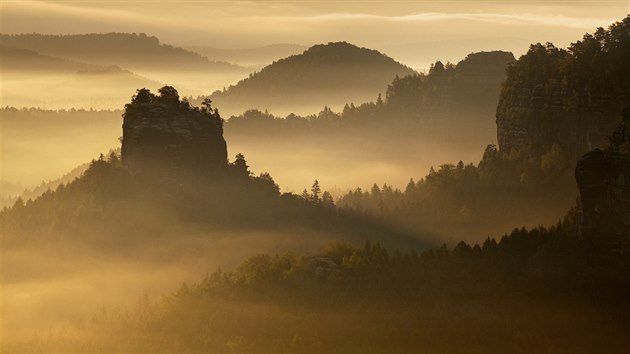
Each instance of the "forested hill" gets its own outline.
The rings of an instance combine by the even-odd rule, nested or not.
[[[11,35],[5,34],[0,35],[0,44],[11,47],[32,50],[42,54],[96,64],[107,65],[118,65],[133,70],[163,69],[167,68],[183,70],[207,70],[247,72],[245,68],[224,62],[211,61],[199,54],[169,45],[163,44],[154,36],[148,36],[143,33],[138,34],[132,33],[93,33],[89,34],[63,35],[28,34]]]
[[[495,110],[502,84],[505,79],[505,72],[509,64],[516,60],[511,52],[496,51],[471,53],[455,65],[450,63],[444,64],[439,61],[433,64],[427,75],[417,75],[397,78],[388,86],[386,101],[392,114],[405,117],[420,118],[436,114],[452,116],[454,114],[468,114],[477,113],[483,116],[492,114]]]
[[[218,91],[210,95],[213,101],[229,114],[239,113],[248,108],[268,109],[275,112],[289,112],[291,108],[303,105],[320,108],[326,105],[342,105],[349,102],[364,102],[374,98],[380,92],[384,92],[387,86],[396,75],[403,76],[416,73],[411,69],[375,50],[360,47],[344,42],[337,42],[313,46],[301,54],[288,57],[275,62],[223,91]]]

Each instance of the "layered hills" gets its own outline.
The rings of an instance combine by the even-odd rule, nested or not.
[[[212,61],[196,53],[184,49],[161,43],[157,37],[131,33],[92,33],[90,34],[63,35],[28,34],[12,35],[0,34],[0,44],[11,47],[32,50],[45,55],[102,65],[118,65],[134,71],[142,71],[162,69],[192,70],[196,71],[203,70],[246,72],[243,68],[226,62]]]
[[[140,87],[156,89],[167,83],[179,85],[187,95],[197,95],[221,88],[246,76],[251,70],[244,67],[224,62],[210,60],[196,53],[162,43],[156,38],[144,34],[109,33],[103,34],[61,35],[27,34],[12,35],[0,34],[0,54],[4,62],[0,68],[3,76],[2,100],[4,105],[23,107],[42,107],[50,109],[90,108],[111,109],[120,108],[129,97],[121,92],[128,92]]]

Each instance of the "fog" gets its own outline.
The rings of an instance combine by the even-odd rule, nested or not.
[[[131,307],[145,294],[155,300],[178,289],[183,282],[193,283],[219,268],[232,269],[254,254],[295,252],[302,253],[314,253],[336,238],[331,235],[319,235],[308,230],[292,230],[272,232],[262,232],[195,231],[195,226],[185,227],[191,230],[162,236],[147,243],[130,244],[125,247],[95,248],[86,243],[66,242],[62,244],[46,242],[19,248],[3,248],[2,253],[2,302],[1,341],[5,345],[45,335],[56,329],[73,326],[81,320],[88,321],[100,308]],[[53,239],[65,239],[64,235],[48,235]]]
[[[500,47],[505,38],[522,38],[529,42],[552,42],[565,45],[591,28],[607,25],[629,9],[626,1],[555,3],[516,1],[501,3],[486,1],[459,1],[445,4],[430,1],[398,2],[393,6],[386,2],[371,2],[359,5],[354,0],[337,3],[321,2],[280,3],[276,2],[246,3],[221,2],[199,2],[178,6],[171,3],[164,3],[148,6],[142,2],[112,3],[97,1],[74,3],[59,1],[31,1],[27,2],[8,2],[3,8],[3,33],[32,33],[146,32],[157,35],[168,43],[179,45],[204,45],[222,48],[248,48],[277,43],[294,43],[308,46],[326,41],[345,40],[381,50],[396,56],[413,49],[413,43],[440,40],[485,40],[498,44],[491,49],[510,49]],[[445,50],[459,47],[457,43],[439,42]],[[427,58],[416,58],[419,62],[430,63],[437,59],[432,55]],[[390,45],[399,45],[400,51],[391,52],[386,48]]]
[[[467,163],[478,163],[486,145],[497,141],[494,125],[489,116],[486,128],[478,125],[473,129],[480,133],[473,135],[464,127],[429,127],[427,132],[415,129],[406,135],[396,135],[394,140],[390,133],[377,131],[367,134],[342,134],[333,132],[280,137],[276,135],[244,134],[226,127],[225,133],[230,160],[238,153],[244,154],[254,173],[270,172],[283,191],[299,193],[318,179],[326,189],[339,194],[358,187],[366,188],[375,183],[381,184],[386,183],[403,190],[410,178],[418,179],[426,175],[430,168],[446,163],[456,163],[461,160]],[[120,147],[118,139],[122,134],[121,125],[121,111],[78,111],[70,112],[6,110],[2,112],[3,145],[2,150],[4,172],[2,179],[25,188],[32,188],[44,181],[55,180],[78,166],[96,158],[101,154]],[[3,191],[4,196],[15,196],[21,192],[18,188]]]
[[[630,88],[628,82],[629,2],[453,1],[178,1],[2,1],[0,12],[0,353],[507,353],[626,353],[630,345],[630,232],[627,176],[630,144]],[[592,144],[595,133],[607,138]]]
[[[379,131],[356,133],[338,133],[333,131],[305,134],[287,135],[281,139],[276,135],[248,134],[231,131],[229,124],[225,131],[230,157],[240,153],[244,154],[253,171],[260,172],[269,172],[276,180],[284,191],[299,193],[316,179],[328,190],[339,193],[358,187],[367,189],[375,183],[379,185],[386,183],[403,190],[411,178],[418,180],[426,175],[431,167],[437,167],[444,163],[456,163],[461,160],[467,163],[478,163],[486,145],[496,142],[495,130],[489,123],[484,131],[483,127],[475,126],[477,133],[472,137],[465,128],[452,126],[439,128],[440,122],[432,126],[429,122],[424,129],[419,127],[411,129],[407,134],[396,132]]]

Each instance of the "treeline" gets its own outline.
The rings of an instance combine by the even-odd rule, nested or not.
[[[216,270],[194,285],[183,284],[178,291],[156,302],[142,296],[134,308],[104,310],[70,330],[42,339],[40,344],[46,348],[63,349],[69,346],[102,350],[141,350],[155,352],[192,352],[207,351],[248,352],[370,352],[407,353],[423,351],[442,353],[483,353],[500,351],[510,347],[510,352],[523,353],[550,351],[556,353],[590,353],[595,352],[624,353],[630,343],[627,336],[630,286],[630,253],[626,250],[603,249],[578,235],[576,213],[570,213],[558,224],[548,228],[516,229],[498,241],[489,238],[480,245],[461,242],[452,248],[442,246],[421,253],[390,251],[378,244],[366,243],[361,249],[342,243],[332,244],[320,253],[311,256],[262,254],[249,258],[233,271]]]
[[[525,158],[516,154],[503,156],[494,145],[488,145],[480,162],[476,165],[462,163],[441,165],[416,182],[412,178],[404,190],[394,189],[386,184],[381,187],[375,184],[368,190],[357,188],[340,197],[337,203],[341,209],[381,217],[395,224],[415,230],[441,230],[441,236],[471,240],[484,237],[482,226],[494,225],[494,231],[500,233],[501,228],[508,229],[516,223],[528,224],[535,220],[537,225],[543,217],[549,222],[558,217],[558,210],[565,210],[575,203],[577,192],[572,171],[574,164],[569,162],[558,147],[544,156]]]
[[[3,118],[8,118],[10,114],[21,113],[41,114],[60,115],[78,113],[82,114],[91,113],[89,114],[97,113],[101,113],[105,114],[107,113],[118,114],[118,115],[122,114],[122,110],[118,109],[113,110],[109,109],[80,108],[60,109],[55,110],[38,107],[21,107],[21,108],[10,106],[6,106],[1,108],[0,107],[0,112]],[[21,120],[25,118],[20,117]]]

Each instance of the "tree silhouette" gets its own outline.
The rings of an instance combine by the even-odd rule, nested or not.
[[[316,179],[313,184],[311,188],[311,199],[314,204],[319,204],[320,202],[320,198],[319,196],[321,192],[321,188],[319,183],[317,179]]]

